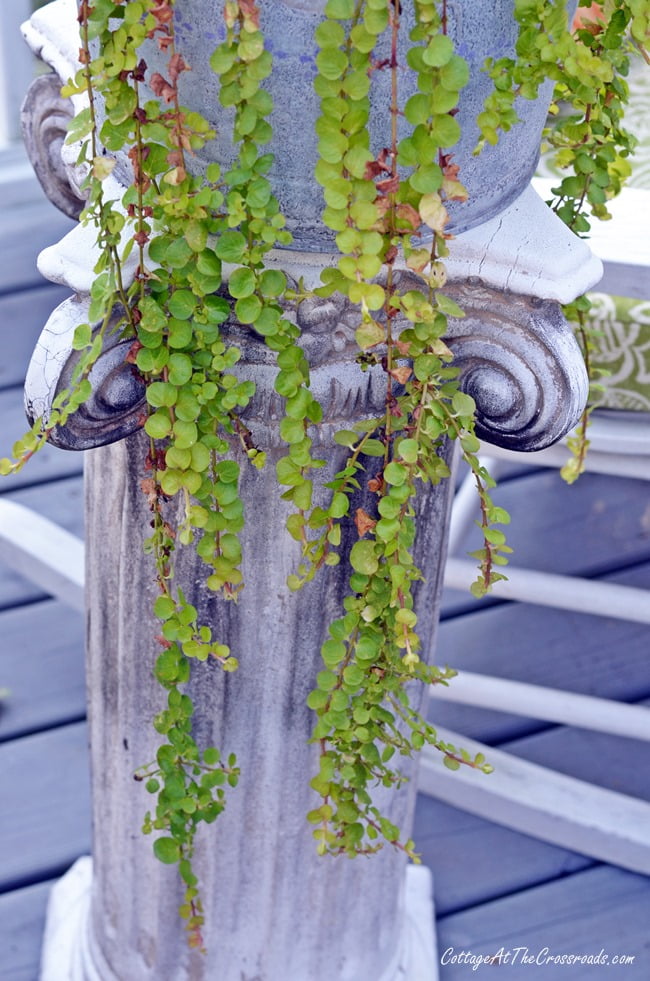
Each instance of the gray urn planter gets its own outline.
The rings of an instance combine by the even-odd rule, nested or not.
[[[244,353],[242,370],[258,384],[246,421],[270,458],[264,473],[245,467],[242,490],[248,516],[243,538],[245,589],[238,604],[222,604],[202,590],[200,561],[187,549],[180,560],[184,590],[236,653],[241,667],[232,677],[199,663],[190,682],[198,713],[198,740],[237,754],[243,776],[216,825],[201,833],[196,858],[206,909],[206,957],[188,951],[177,912],[182,892],[174,870],[157,863],[139,826],[150,801],[132,773],[156,755],[150,720],[162,707],[163,694],[152,679],[156,626],[150,617],[154,572],[139,546],[149,515],[140,486],[145,441],[140,432],[143,393],[115,344],[95,369],[93,403],[52,440],[69,449],[91,449],[87,456],[88,683],[94,815],[93,863],[75,867],[54,890],[43,959],[44,981],[388,981],[431,981],[436,975],[428,881],[406,871],[403,854],[386,849],[370,859],[318,858],[305,816],[316,800],[307,783],[316,769],[316,749],[308,743],[314,720],[304,702],[320,666],[320,646],[348,585],[345,562],[294,595],[284,585],[298,560],[297,546],[284,532],[286,509],[276,486],[273,463],[281,451],[272,366],[261,343],[236,324],[229,325]],[[471,121],[488,88],[478,69],[487,55],[508,51],[515,39],[511,0],[448,0],[450,27],[473,69],[460,111],[466,134],[454,155],[472,195],[452,213],[456,237],[448,263],[451,288],[469,315],[450,324],[449,342],[479,407],[481,435],[515,448],[535,449],[559,438],[573,425],[587,395],[582,359],[558,308],[598,280],[601,267],[529,189],[547,103],[527,104],[524,124],[479,158],[470,156],[476,135]],[[311,284],[332,260],[330,239],[319,219],[320,191],[310,175],[315,158],[312,31],[324,5],[320,0],[264,1],[261,12],[279,73],[269,82],[276,104],[275,188],[295,236],[294,251],[277,251],[269,261]],[[362,372],[354,362],[354,309],[329,300],[287,311],[300,321],[325,417],[312,436],[324,449],[331,475],[343,461],[331,433],[375,413],[383,398],[382,372]],[[45,415],[72,362],[71,332],[83,316],[95,258],[89,230],[80,228],[41,255],[40,270],[75,293],[52,314],[30,367],[25,399],[30,417]],[[449,503],[449,485],[423,489],[417,506],[423,519],[414,557],[426,575],[416,599],[424,651],[433,657]],[[207,71],[201,71],[220,36],[222,3],[211,0],[177,0],[179,46],[194,70],[183,96],[209,117],[217,99]],[[35,14],[23,30],[28,42],[63,79],[75,72],[75,0],[58,0]],[[40,168],[52,196],[74,211],[76,151],[65,150],[61,169]],[[406,832],[413,816],[417,762],[406,760],[409,783],[389,801],[389,817]],[[30,152],[36,161],[42,148],[37,118],[49,118],[42,101],[53,98],[51,85],[28,103]],[[381,93],[371,125],[377,146],[384,144]],[[210,145],[210,158],[227,158],[231,147],[218,141]],[[123,160],[105,184],[119,196]]]

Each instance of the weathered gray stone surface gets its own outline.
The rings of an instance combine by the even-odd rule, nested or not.
[[[478,157],[472,153],[478,139],[477,116],[492,85],[482,69],[486,58],[513,54],[516,37],[512,0],[447,0],[448,30],[470,67],[470,83],[463,89],[458,118],[463,133],[460,141],[452,150],[455,162],[461,165],[460,180],[469,188],[468,202],[452,202],[450,228],[455,234],[474,227],[506,208],[524,189],[534,173],[539,153],[539,138],[553,87],[546,85],[538,102],[519,100],[516,108],[524,121]],[[325,0],[290,3],[278,0],[261,4],[261,20],[269,48],[274,57],[274,72],[265,84],[275,100],[271,120],[275,135],[268,149],[276,155],[270,177],[298,249],[328,251],[334,238],[321,222],[322,192],[312,176],[317,157],[317,137],[312,124],[318,113],[318,100],[312,86],[317,50],[312,35],[325,7]],[[179,48],[195,71],[180,79],[181,99],[207,117],[217,128],[217,137],[197,157],[197,167],[211,160],[231,162],[233,155],[229,126],[230,114],[219,107],[217,83],[204,68],[216,44],[225,38],[221,0],[185,0],[179,6],[176,20]],[[390,74],[376,73],[370,127],[372,148],[376,152],[390,144]],[[399,79],[401,98],[418,91],[411,71],[402,68]],[[413,24],[412,4],[402,3],[402,18],[406,29]],[[152,46],[145,56],[151,66],[162,62]],[[402,31],[400,44],[403,52],[407,49],[407,31]],[[387,43],[377,57],[389,55]]]
[[[136,767],[155,757],[156,739],[148,720],[163,707],[164,693],[151,683],[158,628],[148,612],[156,594],[152,562],[141,554],[140,540],[149,515],[139,483],[149,442],[139,434],[89,454],[87,474],[88,591],[93,598],[88,621],[88,673],[95,818],[94,869],[90,951],[103,979],[194,978],[239,981],[242,977],[270,981],[362,981],[379,978],[397,955],[403,923],[404,856],[388,849],[371,859],[318,858],[305,815],[317,800],[307,783],[316,766],[316,749],[308,742],[314,719],[304,703],[320,665],[319,648],[346,592],[346,565],[327,570],[300,593],[291,595],[284,582],[298,561],[298,546],[283,531],[288,506],[279,499],[273,464],[280,452],[267,370],[254,371],[261,395],[248,423],[271,457],[263,473],[244,465],[242,491],[248,510],[243,562],[246,586],[237,604],[209,597],[201,585],[202,565],[188,550],[178,558],[178,573],[188,596],[241,660],[238,672],[225,676],[215,664],[196,664],[190,688],[196,701],[199,740],[237,754],[243,770],[239,786],[230,792],[226,812],[202,836],[196,861],[206,899],[208,958],[187,954],[176,909],[182,898],[176,874],[151,858],[151,842],[138,832],[149,795],[131,777]],[[426,576],[417,604],[425,652],[432,652],[449,487],[446,483],[423,491],[418,506],[427,517],[415,550]],[[322,431],[344,421],[348,425],[372,411],[378,393],[366,374],[332,361],[322,368],[321,388],[329,392]],[[402,829],[410,826],[415,789],[413,781],[405,792],[392,796],[387,813]],[[328,462],[325,479],[343,464],[341,448],[324,448]],[[349,521],[344,550],[358,537]],[[344,420],[336,393],[346,391]],[[404,760],[406,773],[413,774],[413,761]]]
[[[29,88],[21,109],[21,118],[24,142],[33,168],[49,200],[68,216],[77,220],[83,206],[83,200],[71,185],[62,159],[61,152],[69,122],[75,114],[72,101],[61,96],[61,79],[54,71],[34,78]]]
[[[465,312],[465,318],[450,318],[446,340],[454,355],[462,389],[474,398],[477,406],[476,433],[484,441],[513,450],[534,451],[555,443],[577,424],[588,395],[588,382],[584,364],[571,329],[567,324],[558,302],[491,289],[479,281],[449,283],[445,290]]]

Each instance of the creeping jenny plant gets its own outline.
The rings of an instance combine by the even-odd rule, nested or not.
[[[419,482],[437,482],[450,476],[440,448],[451,437],[476,477],[483,541],[474,591],[480,596],[500,577],[509,552],[500,528],[509,516],[490,499],[491,480],[477,458],[473,400],[460,390],[445,338],[448,317],[464,314],[445,292],[449,202],[468,197],[452,151],[461,134],[456,111],[469,71],[448,33],[446,0],[403,0],[412,10],[412,26],[407,29],[399,0],[328,0],[316,33],[319,158],[315,175],[323,191],[323,217],[340,253],[313,294],[264,262],[271,250],[292,244],[269,178],[272,101],[263,83],[273,69],[256,0],[225,0],[225,37],[210,58],[222,105],[232,110],[233,163],[193,175],[189,161],[214,135],[206,119],[179,103],[178,81],[190,69],[176,43],[173,0],[83,0],[79,5],[80,69],[63,93],[86,95],[87,107],[71,122],[70,141],[82,141],[79,162],[87,171],[84,221],[95,224],[100,249],[87,322],[77,327],[74,344],[80,356],[71,388],[57,396],[49,419],[39,420],[0,465],[3,474],[20,468],[91,394],[90,374],[110,330],[132,340],[128,357],[146,384],[145,431],[149,439],[142,483],[152,518],[144,545],[155,568],[158,593],[153,612],[160,622],[154,675],[166,693],[166,707],[152,720],[161,742],[155,758],[137,772],[156,803],[143,822],[161,862],[177,863],[187,890],[182,908],[191,944],[200,947],[203,912],[192,858],[196,828],[217,818],[240,774],[235,757],[197,744],[192,733],[193,703],[184,688],[198,661],[215,660],[226,672],[237,669],[237,652],[199,616],[175,579],[175,554],[191,545],[205,563],[205,584],[225,601],[235,601],[243,583],[239,534],[246,519],[238,488],[242,453],[249,466],[263,468],[267,461],[240,414],[255,395],[255,385],[235,371],[241,353],[220,328],[231,315],[263,339],[278,364],[274,388],[285,404],[279,431],[287,450],[277,466],[278,493],[293,506],[286,530],[300,545],[302,559],[287,581],[293,591],[340,561],[341,521],[353,519],[359,537],[350,552],[349,594],[322,645],[323,667],[309,696],[320,763],[310,783],[321,800],[309,814],[318,851],[351,856],[375,852],[387,842],[417,860],[414,844],[387,820],[373,800],[373,786],[395,787],[402,780],[396,761],[429,743],[439,748],[446,766],[491,769],[485,759],[444,743],[409,702],[408,682],[444,682],[453,675],[421,661],[412,587],[422,577],[411,553],[417,531],[414,502]],[[586,208],[600,217],[625,177],[632,140],[621,124],[630,47],[646,42],[649,26],[648,0],[607,0],[603,18],[570,33],[564,0],[514,0],[519,37],[514,55],[485,65],[495,87],[478,118],[483,146],[517,124],[517,96],[533,99],[546,78],[555,82],[557,99],[569,105],[545,133],[568,175],[558,186],[554,208],[579,234],[588,230]],[[323,462],[315,453],[311,433],[323,413],[310,388],[310,367],[300,343],[300,331],[284,310],[313,296],[341,295],[355,306],[359,369],[380,366],[385,376],[384,409],[377,417],[333,437],[347,452],[346,464],[327,485],[327,504],[314,506],[312,493]],[[377,152],[371,149],[368,131],[371,87],[380,75],[390,79],[390,140]],[[104,184],[118,153],[130,160],[130,181],[120,201],[109,200]],[[406,98],[400,88],[400,37],[409,30],[407,64],[417,81],[417,91]],[[364,481],[375,498],[374,510],[350,512],[350,496]],[[149,68],[141,48],[154,42],[165,62],[161,71]],[[406,267],[420,286],[406,288],[397,271]],[[125,262],[136,254],[134,282],[124,275]],[[380,61],[375,53],[380,42],[391,54]],[[584,302],[577,301],[574,316],[584,318]]]

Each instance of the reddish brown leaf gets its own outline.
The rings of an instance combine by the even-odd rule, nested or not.
[[[377,189],[383,194],[389,194],[397,192],[400,186],[400,181],[398,175],[392,175],[376,183]]]
[[[378,155],[377,159],[378,163],[382,165],[383,169],[387,172],[390,172],[392,169],[392,151],[388,148],[384,147]]]
[[[144,59],[141,59],[131,73],[133,79],[138,82],[143,82],[145,79],[145,73],[147,68],[147,64]]]
[[[185,168],[182,166],[178,166],[173,168],[165,175],[164,180],[168,183],[174,186],[178,186],[186,179],[187,175]]]
[[[163,0],[156,7],[152,8],[151,13],[160,25],[168,23],[173,19],[173,8],[169,5],[168,0]]]
[[[364,174],[364,180],[371,180],[385,172],[385,168],[380,165],[377,161],[373,160],[366,163]]]
[[[400,341],[402,340],[398,340],[394,342],[394,346],[401,356],[408,356],[410,352],[410,342]]]
[[[397,257],[398,253],[397,247],[394,245],[392,245],[387,249],[384,260],[387,265],[392,265]]]
[[[174,53],[170,59],[169,64],[169,74],[173,83],[176,83],[180,75],[185,71],[189,70],[189,67],[180,53]]]
[[[387,401],[387,405],[391,415],[396,418],[399,418],[403,416],[403,412],[397,400],[393,395]]]
[[[408,366],[397,366],[388,373],[400,384],[406,384],[412,373],[412,369]]]
[[[460,170],[459,165],[452,163],[452,159],[451,155],[446,155],[444,158],[444,162],[442,168],[444,177],[453,180],[457,180]]]
[[[355,514],[354,522],[356,526],[358,534],[360,538],[375,527],[376,521],[369,516],[366,511],[361,508],[357,508]]]
[[[156,96],[164,98],[166,102],[170,103],[174,98],[176,94],[176,90],[160,73],[156,72],[151,76],[150,83],[150,87]]]
[[[128,363],[134,364],[136,361],[137,353],[143,346],[139,340],[135,340],[128,350],[125,360]]]
[[[259,9],[255,1],[256,0],[239,0],[239,7],[244,18],[247,21],[257,29],[259,29],[260,24],[259,15]]]
[[[94,9],[91,4],[86,1],[88,0],[82,0],[79,10],[77,21],[82,24],[87,20],[94,11]]]
[[[417,230],[421,224],[420,216],[414,207],[407,203],[403,203],[398,205],[396,210],[398,217],[409,225],[413,230]]]

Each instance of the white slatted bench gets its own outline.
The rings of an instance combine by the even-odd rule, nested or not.
[[[436,752],[425,748],[419,788],[424,793],[508,827],[607,862],[650,875],[650,803],[569,777],[475,742],[456,732],[438,729],[439,737],[474,754],[482,751],[496,769],[488,778],[468,768],[445,773]],[[448,688],[432,686],[431,697],[483,708],[650,741],[650,708],[461,671]],[[494,585],[494,598],[523,601],[550,607],[617,618],[650,625],[650,592],[637,588],[518,568],[515,564],[504,569],[509,579]],[[644,215],[650,215],[650,191],[630,187],[611,206],[613,221],[596,226],[590,244],[605,266],[605,276],[598,288],[642,299],[650,297],[650,247]],[[650,481],[650,415],[612,411],[594,414],[589,436],[588,470]],[[466,478],[456,496],[450,531],[450,545],[444,585],[457,589],[467,589],[476,576],[475,562],[454,554],[476,510],[474,479]],[[482,459],[490,472],[497,472],[503,461],[534,466],[562,467],[570,453],[560,444],[538,452],[518,453],[484,445]],[[543,197],[549,197],[552,180],[535,180],[536,188]]]

